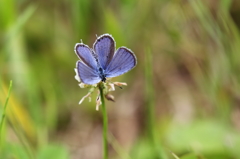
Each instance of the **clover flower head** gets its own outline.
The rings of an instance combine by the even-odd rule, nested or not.
[[[111,94],[109,93],[116,90],[115,87],[116,86],[121,88],[121,86],[127,86],[127,83],[121,82],[111,82],[107,81],[103,83],[104,87],[104,97],[109,101],[115,102],[115,97]],[[83,96],[79,102],[79,104],[83,104],[81,103],[87,98],[89,98],[89,102],[91,102],[91,95],[98,86],[98,85],[94,84],[96,85],[89,85],[82,83],[79,79],[78,81],[78,77],[77,79],[76,76],[78,76],[77,72],[76,72],[75,78],[79,83],[80,81],[79,86],[81,88],[90,88],[88,92],[85,96]],[[98,89],[97,90],[96,107],[97,112],[99,110],[99,106],[102,104],[101,101],[100,93]]]

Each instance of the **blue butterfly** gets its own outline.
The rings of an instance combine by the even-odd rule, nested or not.
[[[115,52],[115,42],[112,36],[108,34],[104,34],[99,37],[98,37],[93,45],[93,49],[90,48],[86,45],[82,43],[77,43],[75,46],[75,51],[76,55],[82,60],[77,61],[76,65],[77,71],[81,81],[82,82],[90,85],[98,83],[101,81],[105,82],[107,77],[108,78],[115,77],[123,74],[129,71],[135,67],[137,63],[137,60],[135,54],[129,49],[125,47],[122,47],[118,48]]]

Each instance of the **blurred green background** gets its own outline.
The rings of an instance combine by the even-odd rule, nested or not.
[[[0,0],[0,121],[4,113],[4,106],[7,96],[9,81],[13,80],[13,86],[6,112],[6,119],[3,124],[0,141],[0,159],[101,159],[102,153],[102,118],[101,111],[95,111],[95,105],[96,91],[93,95],[91,103],[86,100],[79,106],[78,101],[87,93],[89,89],[81,89],[74,78],[75,74],[74,69],[78,59],[74,52],[74,46],[82,39],[84,43],[91,47],[97,36],[108,33],[112,35],[116,41],[117,48],[123,46],[130,48],[136,54],[138,61],[137,67],[128,73],[114,79],[111,81],[127,82],[128,86],[123,89],[118,89],[113,93],[117,102],[106,102],[109,118],[110,159],[119,159],[236,159],[240,159],[240,36],[239,32],[240,22],[240,0],[232,0],[113,0]]]

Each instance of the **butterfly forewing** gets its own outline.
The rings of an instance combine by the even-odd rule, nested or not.
[[[81,43],[77,43],[79,44],[76,44],[75,48],[75,52],[80,59],[88,66],[93,69],[96,69],[97,67],[97,60],[96,60],[97,58],[93,51],[86,45]]]
[[[77,68],[78,74],[80,78],[80,79],[83,83],[91,85],[91,84],[95,84],[101,81],[101,79],[95,69],[89,67],[84,63],[82,61],[78,61],[77,64]]]
[[[123,74],[129,71],[136,66],[137,61],[135,56],[133,52],[130,50],[124,47],[120,47],[116,52],[113,57],[106,70],[105,69],[105,73],[106,77],[115,77]]]
[[[108,34],[103,34],[105,35],[100,36],[95,42],[93,46],[94,49],[96,54],[98,55],[98,59],[101,66],[104,70],[105,70],[111,61],[113,57],[115,49],[115,42],[113,38]]]

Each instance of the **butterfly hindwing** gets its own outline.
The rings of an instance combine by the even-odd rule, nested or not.
[[[80,78],[81,82],[83,82],[83,83],[91,85],[91,84],[95,84],[101,81],[101,79],[98,74],[96,70],[87,66],[84,62],[83,64],[83,61],[78,61],[76,65],[77,65],[77,68],[78,74]]]

